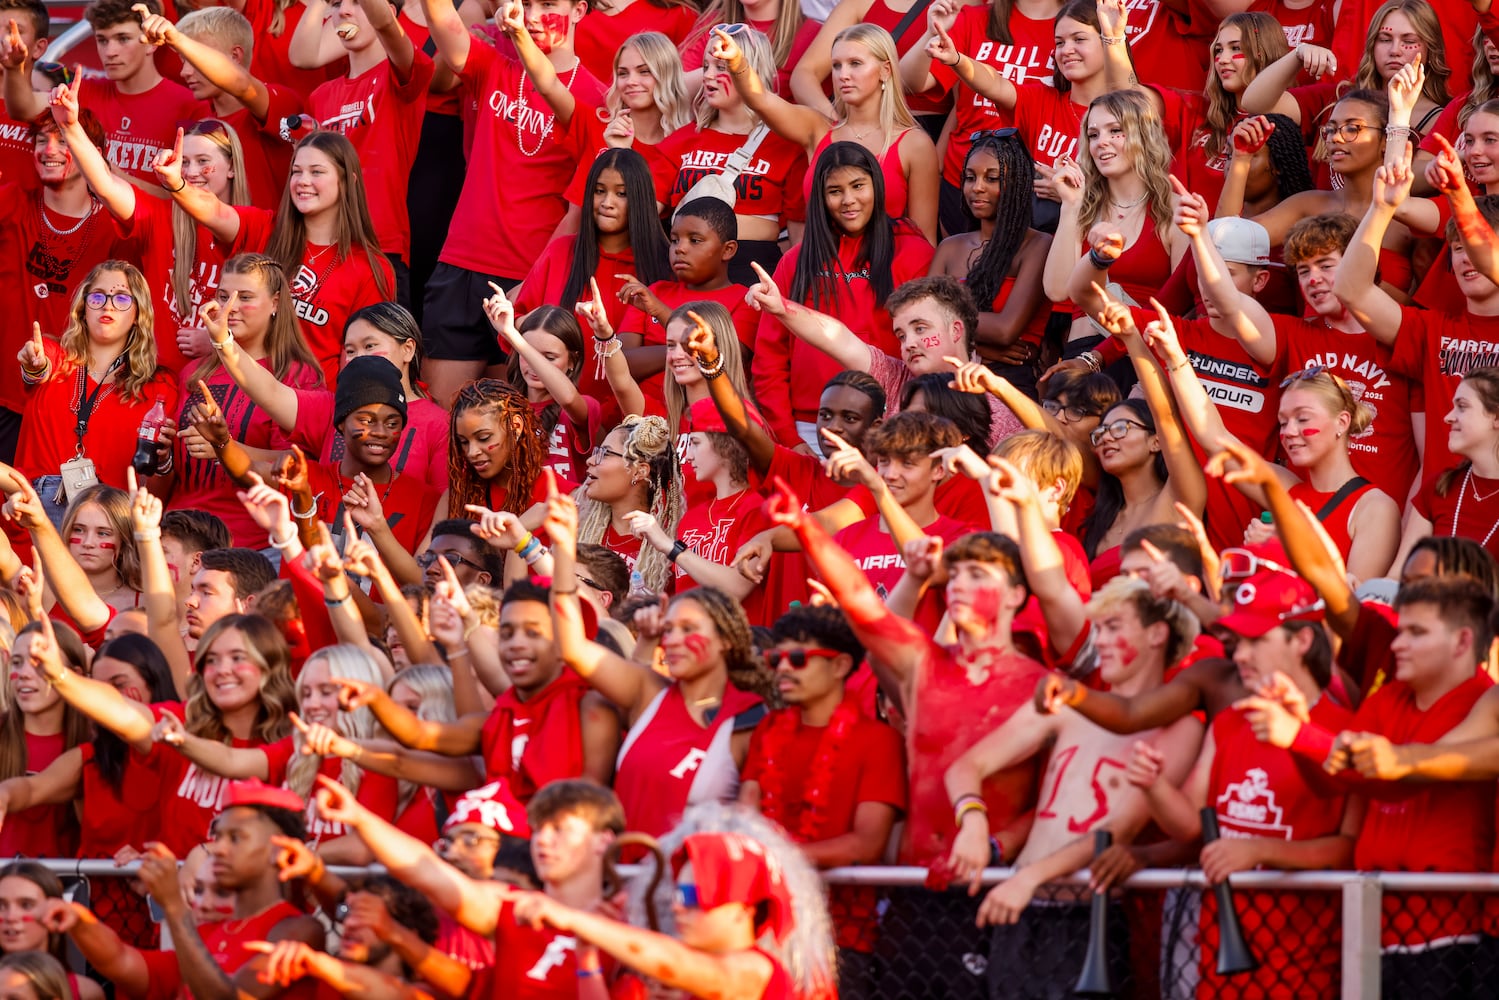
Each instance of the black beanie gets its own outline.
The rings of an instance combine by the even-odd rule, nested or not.
[[[399,370],[386,358],[374,355],[366,355],[351,359],[339,373],[335,396],[334,424],[338,427],[354,411],[364,406],[375,404],[386,404],[399,411],[404,425],[407,419],[407,406]]]

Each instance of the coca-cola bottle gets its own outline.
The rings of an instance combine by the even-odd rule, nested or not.
[[[162,398],[159,394],[143,419],[138,431],[137,449],[131,463],[138,476],[153,476],[158,474],[160,465],[157,446],[166,420],[166,414]]]

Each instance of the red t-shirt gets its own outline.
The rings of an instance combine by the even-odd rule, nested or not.
[[[440,492],[448,488],[448,461],[449,417],[447,411],[427,397],[408,399],[407,422],[390,463],[396,471],[420,481],[429,489]],[[320,464],[328,465],[340,462],[345,453],[345,444],[341,434],[333,425],[335,406],[334,392],[321,388],[297,388],[297,419],[289,435],[276,430],[274,447],[284,448],[294,443]]]
[[[1210,56],[1210,43],[1218,28],[1219,18],[1200,4],[1190,2],[1182,5],[1187,11],[1179,13],[1168,0],[1131,0],[1128,9],[1127,39],[1133,64],[1139,72],[1142,83],[1190,92],[1201,92],[1205,84]]]
[[[997,108],[993,102],[959,82],[953,68],[933,60],[930,71],[942,93],[956,90],[954,101],[955,121],[942,164],[942,178],[954,185],[961,185],[963,166],[974,132],[1018,125],[1019,109],[1039,99],[1036,93],[1040,88],[1053,89],[1054,18],[1033,19],[1012,8],[1008,24],[1014,44],[1006,45],[989,39],[988,26],[993,11],[989,6],[978,4],[961,8],[950,34],[958,51],[977,62],[991,67],[1022,89],[1014,116]],[[907,46],[922,35],[923,25],[918,21],[908,33]],[[1050,163],[1054,155],[1043,162]]]
[[[30,480],[43,475],[56,475],[62,463],[74,457],[78,444],[76,433],[80,370],[66,364],[60,346],[44,339],[44,348],[52,364],[52,379],[33,388],[25,406],[14,465]],[[168,412],[175,410],[178,396],[177,378],[160,368],[152,379],[143,388],[139,399],[127,402],[117,385],[111,385],[97,397],[83,440],[83,453],[94,461],[99,482],[122,489],[127,485],[127,475],[136,447],[135,429],[159,396]],[[99,384],[85,374],[86,392],[92,396]]]
[[[578,939],[551,928],[538,928],[516,921],[512,904],[505,902],[501,908],[494,933],[494,965],[476,972],[469,994],[475,997],[506,997],[512,1000],[575,1000],[579,993],[576,954]],[[616,965],[610,957],[600,954],[606,983]]]
[[[322,129],[341,132],[353,143],[363,169],[367,201],[381,250],[407,259],[410,255],[411,232],[407,206],[408,181],[416,153],[426,106],[425,96],[434,72],[434,62],[418,48],[406,82],[398,81],[388,58],[356,77],[341,76],[315,89],[307,104]]]
[[[35,145],[31,138],[30,123],[10,118],[0,108],[0,176],[8,182],[16,183],[28,192],[40,189],[40,181],[36,174],[35,161]]]
[[[161,841],[178,857],[184,857],[193,847],[205,842],[211,822],[221,809],[230,780],[203,771],[174,749],[164,744],[155,744],[146,759],[147,765],[157,769],[161,775],[160,830]],[[258,747],[269,751],[269,746],[256,739],[242,740],[235,738],[229,744],[235,748]]]
[[[288,902],[277,901],[259,914],[242,920],[213,921],[200,926],[199,934],[206,949],[224,974],[231,977],[243,966],[261,956],[243,946],[248,942],[267,940],[278,924],[304,915]],[[165,958],[175,959],[175,952],[144,953],[166,957],[147,962],[150,971],[151,997],[191,996],[177,961],[167,962]],[[320,981],[306,977],[276,995],[285,1000],[315,1000],[323,995]]]
[[[1427,414],[1437,417],[1426,422],[1424,457],[1425,480],[1430,481],[1442,470],[1458,463],[1459,459],[1447,448],[1448,429],[1441,417],[1450,411],[1456,387],[1466,373],[1477,368],[1499,364],[1499,318],[1475,316],[1469,313],[1454,315],[1404,306],[1402,310],[1402,322],[1388,365],[1390,371],[1421,385],[1424,392]]]
[[[842,369],[836,361],[792,335],[778,319],[762,313],[752,365],[756,399],[774,436],[783,444],[796,444],[795,421],[813,422],[823,386]],[[876,299],[866,266],[854,262],[862,246],[860,240],[845,238],[840,241],[839,255],[840,273],[831,277],[836,297],[819,308],[842,321],[853,332],[877,350],[894,357],[901,353],[893,334],[890,315]],[[922,234],[906,221],[895,222],[895,245],[891,266],[892,288],[926,274],[935,250]],[[803,244],[798,244],[782,257],[773,276],[778,287],[789,291]],[[803,304],[812,306],[810,294]]]
[[[105,209],[97,202],[92,203],[91,214],[84,219],[65,216],[44,208],[41,192],[27,193],[17,184],[0,184],[0,281],[20,293],[12,297],[10,307],[0,311],[0,404],[19,413],[27,401],[16,356],[32,335],[32,322],[39,322],[45,335],[58,338],[67,327],[73,294],[95,265],[110,259],[135,259],[136,249],[132,242],[120,239]]]
[[[177,129],[190,124],[202,116],[201,105],[182,84],[164,78],[150,89],[140,94],[122,94],[116,81],[84,76],[78,96],[80,106],[92,110],[102,123],[109,138],[108,159],[118,170],[143,182],[153,190],[160,185],[151,167],[158,153],[173,147]]]
[[[154,328],[159,364],[178,375],[190,362],[178,349],[177,336],[179,328],[200,326],[197,310],[203,303],[212,299],[219,283],[222,265],[227,258],[226,250],[206,227],[195,224],[196,236],[194,262],[189,279],[190,302],[178,304],[172,281],[176,257],[173,226],[173,202],[137,193],[135,211],[129,220],[114,220],[116,229],[122,239],[134,239],[139,253],[135,259],[153,292]]]
[[[0,856],[11,858],[21,854],[30,857],[71,857],[77,852],[78,830],[71,802],[58,805],[39,805],[7,815],[0,831]],[[51,735],[24,734],[27,774],[38,774],[65,752],[65,735],[61,732]]]
[[[759,313],[747,304],[744,286],[731,283],[720,289],[694,290],[682,282],[674,280],[663,280],[650,284],[649,289],[664,305],[673,311],[683,305],[697,301],[716,301],[730,311],[740,343],[746,352],[754,349]],[[639,334],[645,344],[661,345],[666,343],[666,326],[635,307],[626,307],[616,332]]]
[[[721,499],[711,497],[687,507],[677,524],[675,536],[699,555],[712,562],[727,566],[744,542],[771,525],[762,512],[763,497],[760,493],[747,489]],[[752,621],[765,617],[760,607],[764,599],[764,593],[758,588],[740,602]],[[675,594],[699,585],[678,562],[675,567]]]
[[[783,226],[804,219],[807,205],[802,193],[803,174],[809,169],[806,153],[802,147],[771,132],[762,140],[751,160],[735,181],[736,213],[745,216],[761,216],[776,220]],[[653,173],[657,200],[674,209],[697,182],[708,174],[721,174],[729,156],[746,144],[749,135],[724,132],[715,127],[701,130],[694,124],[688,124],[665,138],[660,145],[661,158],[655,162]]]
[[[840,530],[834,537],[834,541],[849,553],[883,599],[894,588],[905,571],[905,564],[893,537],[883,526],[882,519],[875,514]],[[948,547],[959,538],[974,531],[974,526],[939,514],[936,520],[922,528],[925,535],[941,538]]]
[[[900,814],[906,809],[908,794],[904,756],[899,734],[886,724],[861,716],[835,746],[825,746],[823,741],[831,739],[829,726],[805,726],[794,707],[767,716],[752,733],[741,780],[765,784],[768,769],[777,769],[783,800],[775,814],[766,814],[801,844],[852,832],[857,808],[864,803],[888,804]],[[829,906],[839,947],[872,952],[878,933],[877,913],[878,891],[872,887],[836,886],[830,888]],[[803,839],[798,832],[808,810],[808,787],[814,773],[826,774],[825,799],[819,805],[821,826],[811,839]],[[794,732],[779,752],[781,759],[767,759],[767,733],[787,713],[797,713]],[[825,772],[818,763],[823,753],[832,753]]]
[[[582,396],[588,413],[583,425],[579,427],[566,412],[559,407],[556,421],[549,439],[546,467],[551,469],[563,480],[581,482],[587,475],[587,462],[594,443],[602,440],[603,434],[602,408],[596,398]],[[549,400],[531,403],[539,421],[542,412],[553,403]]]
[[[128,845],[141,848],[148,842],[159,839],[162,775],[159,768],[151,765],[150,755],[127,750],[122,780],[118,791],[106,782],[100,773],[93,743],[80,744],[82,769],[81,798],[84,807],[78,811],[82,828],[78,856],[86,858],[112,858],[121,847]],[[175,702],[151,705],[153,715],[158,720],[167,714],[182,715],[182,706]]]
[[[428,489],[417,476],[407,476],[392,470],[392,477],[386,485],[375,484],[375,490],[394,538],[406,552],[414,554],[433,523],[439,492]],[[320,518],[328,525],[342,527],[344,510],[343,496],[351,486],[353,477],[342,475],[337,464],[309,463],[307,468],[309,483],[316,501]]]
[[[288,4],[284,11],[284,26],[280,34],[273,34],[270,28],[278,5],[274,0],[246,0],[241,11],[253,26],[255,39],[250,71],[259,80],[288,87],[305,99],[322,83],[346,73],[348,57],[341,55],[327,66],[306,70],[293,66],[289,57],[289,45],[306,7],[300,3]]]
[[[589,204],[587,180],[595,160],[610,146],[603,135],[609,120],[599,117],[607,114],[607,106],[596,109],[587,109],[574,113],[558,136],[558,142],[562,143],[574,157],[576,166],[565,193],[569,205],[584,207]],[[629,146],[644,158],[653,178],[665,171],[672,172],[676,167],[665,159],[660,144],[650,144],[635,138]]]
[[[1284,369],[1271,378],[1276,383],[1288,373],[1319,364],[1346,381],[1355,396],[1375,413],[1369,429],[1349,439],[1349,452],[1355,471],[1402,505],[1421,465],[1411,420],[1413,387],[1406,377],[1386,371],[1392,351],[1367,334],[1349,334],[1334,330],[1322,323],[1279,314],[1272,314],[1278,344],[1285,345],[1276,362]]]
[[[477,100],[478,112],[465,182],[441,258],[442,262],[480,273],[512,278],[526,275],[567,210],[563,194],[574,173],[574,159],[557,139],[554,116],[516,60],[483,43],[472,45],[460,78],[464,101]],[[586,114],[601,103],[605,87],[581,67],[559,78],[576,98],[575,114]],[[518,105],[515,94],[524,96]]]
[[[1219,977],[1216,970],[1219,930],[1215,900],[1206,893],[1200,925],[1202,956],[1199,966],[1205,996],[1233,998],[1280,996],[1329,996],[1336,993],[1339,974],[1338,913],[1331,893],[1283,893],[1238,889],[1235,894],[1242,927],[1260,964],[1249,976]],[[1231,709],[1219,713],[1211,723],[1215,747],[1208,801],[1215,806],[1221,836],[1303,841],[1336,835],[1341,827],[1345,800],[1307,782],[1291,752],[1257,741],[1243,711]],[[1353,714],[1324,694],[1310,710],[1311,721],[1333,733],[1346,728]]]
[[[176,481],[167,508],[202,510],[220,519],[228,529],[234,545],[259,549],[266,547],[266,533],[248,514],[236,496],[237,489],[216,460],[191,458],[178,436],[174,445]],[[206,380],[215,402],[223,413],[233,439],[249,447],[267,449],[274,447],[276,430],[270,419],[221,367]],[[294,364],[283,383],[298,388],[313,388],[319,384],[320,372],[310,366]],[[187,415],[195,397],[199,399],[195,379],[188,392],[182,394],[181,405],[176,415],[179,428],[187,425]],[[269,370],[269,360],[258,362]]]
[[[308,242],[296,275],[289,275],[290,289],[304,338],[321,366],[325,385],[335,387],[342,360],[343,336],[348,317],[365,306],[392,299],[395,292],[394,272],[388,260],[375,254],[373,265],[369,254],[359,246],[352,247],[348,256],[340,259],[336,245],[321,245]],[[239,232],[230,250],[231,254],[264,251],[274,227],[275,212],[252,207],[235,207],[241,222]]]
[[[583,64],[584,70],[598,80],[608,83],[614,79],[614,61],[616,54],[630,36],[644,32],[663,32],[678,48],[685,41],[697,19],[696,9],[689,4],[658,5],[647,0],[637,0],[622,5],[616,3],[607,11],[594,7],[577,25],[574,41],[574,51]]]
[[[233,127],[241,143],[252,204],[269,209],[279,206],[282,193],[287,184],[294,146],[280,137],[281,122],[287,117],[302,112],[304,98],[295,90],[282,84],[265,83],[268,105],[264,122],[257,120],[246,107],[221,117],[206,102],[200,111],[198,118],[218,118]]]

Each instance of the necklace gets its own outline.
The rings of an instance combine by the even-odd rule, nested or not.
[[[1458,537],[1458,525],[1465,495],[1473,479],[1473,474],[1471,464],[1465,475],[1464,479],[1453,514],[1450,537]],[[1496,519],[1483,539],[1481,544],[1485,549],[1497,530],[1499,532],[1499,519]],[[1473,491],[1476,500],[1482,502],[1475,487]]]
[[[716,498],[709,502],[707,518],[710,524],[716,529],[718,524],[729,517],[748,493],[747,489],[743,489],[726,498]],[[719,503],[720,499],[727,500],[727,508],[720,514],[715,513],[715,506]]]
[[[1487,495],[1479,495],[1476,481],[1471,488],[1476,502],[1482,503],[1499,493],[1499,488],[1491,492]],[[1468,473],[1471,478],[1471,466]]]
[[[515,118],[517,144],[523,155],[529,158],[538,154],[553,130],[555,122],[555,112],[547,117],[540,131],[540,137],[534,149],[527,150],[523,132],[523,123],[528,106],[524,91],[529,76],[521,72],[518,85]],[[580,59],[572,68],[564,88],[570,91],[581,63]]]
[[[58,228],[50,220],[45,205],[42,206],[40,212],[43,223],[54,234],[60,236],[69,236],[79,231],[93,216],[99,207],[100,203],[94,196],[90,194],[90,203],[88,212],[74,224],[71,228],[64,230]]]
[[[336,484],[341,502],[344,494],[348,492],[343,485],[340,466],[335,465],[334,469]],[[396,477],[394,470],[390,470],[391,476],[384,493],[380,499],[382,510],[392,490]],[[353,488],[353,482],[351,481],[349,489]],[[378,485],[371,480],[372,485]]]
[[[317,276],[315,283],[304,292],[306,300],[310,301],[315,294],[323,287],[323,283],[331,272],[335,268],[342,262],[343,258],[335,253],[329,262]],[[305,255],[304,264],[309,270],[314,267],[322,256],[337,248],[337,244],[330,244],[315,253]],[[314,245],[309,242],[306,246]]]
[[[1127,214],[1140,206],[1149,198],[1148,192],[1135,201],[1126,205],[1122,205],[1110,198],[1110,203],[1117,211],[1117,218],[1121,219],[1125,218]]]
[[[855,141],[862,143],[869,133],[879,128],[878,124],[862,131],[855,131],[850,123],[845,121],[842,126],[844,129],[848,130],[853,137]]]

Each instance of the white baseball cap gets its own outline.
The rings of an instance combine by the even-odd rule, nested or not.
[[[1225,217],[1211,220],[1208,225],[1209,236],[1225,261],[1234,262],[1260,267],[1273,266],[1270,254],[1270,242],[1267,230],[1257,222],[1239,217]]]

